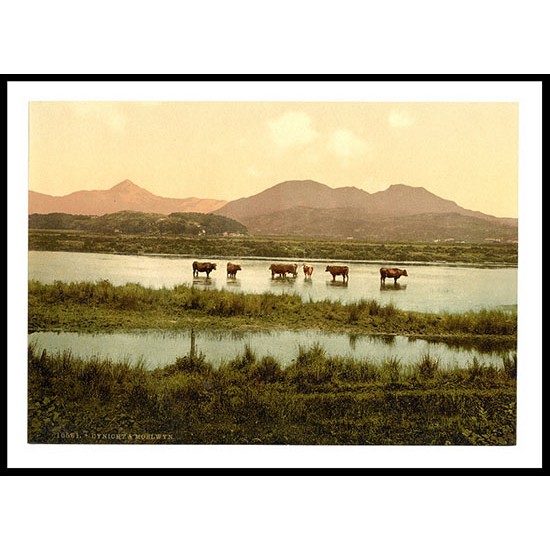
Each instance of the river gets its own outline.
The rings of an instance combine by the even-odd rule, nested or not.
[[[305,300],[317,301],[326,299],[348,303],[364,299],[375,299],[382,304],[393,304],[402,310],[439,313],[498,308],[513,310],[517,307],[517,267],[490,267],[440,264],[436,265],[400,264],[392,267],[407,268],[408,277],[402,277],[397,285],[387,279],[385,286],[380,286],[379,271],[382,263],[307,260],[314,268],[312,278],[306,280],[301,269],[302,261],[297,261],[299,270],[297,278],[272,279],[269,267],[273,259],[231,258],[233,262],[241,264],[242,269],[234,280],[226,278],[226,262],[213,258],[196,258],[201,261],[217,261],[217,270],[212,272],[208,280],[204,274],[193,279],[192,266],[193,259],[179,256],[151,256],[61,252],[29,251],[28,277],[47,284],[57,280],[66,282],[108,280],[117,286],[130,282],[154,288],[171,288],[182,283],[204,289],[226,289],[234,292],[257,293],[297,293]],[[331,275],[325,271],[326,264],[349,265],[349,282],[344,285],[340,277],[333,284]]]
[[[416,363],[426,354],[439,361],[441,368],[466,367],[476,360],[486,366],[502,367],[502,356],[510,356],[511,352],[483,352],[402,336],[359,336],[310,330],[298,331],[281,330],[276,332],[264,331],[197,331],[195,337],[196,351],[205,355],[207,361],[217,367],[239,356],[248,345],[259,357],[272,356],[286,367],[297,355],[300,348],[308,348],[315,344],[321,345],[329,356],[343,356],[360,360],[367,359],[378,365],[389,359],[398,359],[401,365],[410,365]],[[93,334],[57,332],[38,332],[29,335],[29,343],[33,345],[38,353],[45,349],[49,354],[70,350],[73,356],[84,359],[93,357],[108,358],[114,361],[129,361],[133,366],[140,362],[149,369],[167,365],[190,352],[190,331],[151,331],[116,333],[97,333]]]

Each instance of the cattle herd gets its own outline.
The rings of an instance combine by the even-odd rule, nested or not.
[[[280,278],[286,278],[287,274],[296,279],[298,272],[298,265],[295,263],[273,263],[268,268],[271,273],[272,280],[276,276]],[[397,284],[397,280],[402,276],[408,277],[407,269],[381,267],[380,270],[380,280],[382,285],[385,285],[386,278],[394,279],[394,284]],[[199,273],[206,273],[206,278],[209,278],[211,272],[216,269],[217,264],[210,262],[203,262],[193,261],[193,278],[199,277]],[[341,276],[345,284],[349,279],[349,266],[343,266],[327,265],[325,271],[332,275],[332,280],[335,281],[337,276]],[[235,279],[238,271],[242,269],[239,264],[228,262],[226,268],[228,278]],[[304,278],[311,279],[314,267],[307,264],[303,264]]]

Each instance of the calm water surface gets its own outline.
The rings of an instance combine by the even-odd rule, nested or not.
[[[201,261],[217,262],[217,270],[212,272],[209,280],[204,276],[194,279],[192,273],[192,259],[173,256],[148,256],[59,252],[29,251],[29,278],[48,283],[58,280],[66,282],[108,280],[116,286],[131,282],[154,288],[171,288],[181,283],[204,289],[225,289],[236,292],[257,293],[297,293],[307,300],[335,300],[347,303],[363,299],[375,299],[383,304],[393,303],[397,308],[413,311],[438,312],[458,312],[488,308],[514,309],[517,305],[517,267],[485,268],[470,266],[396,264],[396,267],[406,268],[410,276],[401,278],[395,287],[392,280],[387,280],[384,288],[380,286],[379,269],[383,264],[335,261],[330,264],[350,266],[349,284],[344,285],[340,277],[333,284],[331,274],[325,272],[327,261],[314,260],[306,262],[315,267],[311,280],[306,280],[301,269],[303,261],[297,261],[299,272],[297,279],[272,280],[269,266],[273,260],[245,259],[234,258],[230,260],[241,265],[242,269],[234,281],[226,278],[226,262],[211,258],[196,258]]]
[[[247,344],[260,356],[270,355],[286,366],[297,356],[300,346],[307,348],[318,342],[330,356],[344,356],[360,359],[368,359],[378,364],[389,358],[399,359],[402,365],[415,363],[427,353],[433,358],[439,358],[441,368],[466,367],[475,359],[486,365],[502,366],[503,352],[489,353],[452,347],[439,343],[433,343],[420,339],[412,339],[402,336],[380,337],[339,334],[308,330],[309,331],[243,332],[213,331],[196,331],[196,350],[205,354],[207,361],[217,366],[242,354]],[[177,358],[190,353],[190,331],[147,331],[131,333],[99,333],[93,334],[40,332],[29,334],[29,343],[34,344],[39,354],[43,349],[53,353],[70,350],[74,356],[82,358],[96,357],[109,358],[115,361],[127,360],[134,364],[143,361],[146,368],[150,369],[170,364]]]

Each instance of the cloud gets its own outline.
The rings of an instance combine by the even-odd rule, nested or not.
[[[400,128],[409,127],[414,124],[415,120],[413,116],[408,113],[404,111],[392,110],[389,115],[389,122],[390,126],[396,128]]]
[[[328,142],[328,147],[329,151],[347,161],[354,157],[365,155],[369,149],[368,143],[349,130],[341,129],[333,132],[330,136]]]
[[[85,120],[91,122],[98,123],[116,132],[123,132],[127,124],[127,119],[123,112],[121,107],[115,103],[103,102],[76,102],[70,103],[70,107],[75,114]]]
[[[276,145],[283,148],[306,145],[314,141],[317,137],[317,132],[313,129],[311,117],[307,113],[296,111],[287,111],[286,113],[268,123],[271,137]]]

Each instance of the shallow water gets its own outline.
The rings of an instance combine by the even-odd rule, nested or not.
[[[328,355],[372,360],[377,365],[388,359],[397,359],[404,365],[415,363],[426,354],[439,359],[441,368],[466,367],[475,359],[486,365],[502,366],[502,357],[511,352],[487,353],[466,349],[400,336],[375,337],[310,331],[242,332],[214,331],[197,331],[195,335],[196,352],[205,354],[206,360],[216,366],[233,359],[244,352],[246,344],[260,357],[270,355],[286,366],[296,357],[300,347],[308,348],[317,343],[325,349]],[[53,353],[70,350],[75,357],[85,358],[94,357],[110,358],[115,361],[126,360],[134,365],[141,361],[150,369],[171,364],[176,358],[190,354],[191,331],[146,331],[148,332],[86,334],[74,333],[37,332],[29,335],[29,343],[34,345],[39,354],[43,349]]]
[[[197,258],[201,261],[217,261],[217,268],[208,278],[203,274],[197,278],[192,277],[192,259],[174,256],[149,256],[59,252],[29,251],[29,278],[48,283],[58,280],[66,282],[108,280],[117,286],[130,282],[154,288],[171,288],[179,284],[186,284],[205,289],[225,289],[236,292],[255,293],[297,293],[307,300],[317,301],[327,299],[348,303],[364,299],[375,299],[383,304],[393,303],[397,308],[413,311],[436,312],[456,312],[493,308],[514,309],[517,305],[517,267],[491,267],[400,264],[392,267],[406,268],[410,276],[401,278],[396,285],[387,278],[385,286],[380,286],[379,269],[383,264],[360,262],[329,262],[335,265],[349,264],[349,282],[344,284],[340,276],[334,283],[330,274],[325,271],[327,261],[314,260],[306,262],[315,268],[311,279],[305,279],[302,269],[302,261],[298,262],[298,277],[272,280],[269,268],[272,260],[234,258],[230,260],[242,266],[235,280],[226,278],[226,262],[211,258]]]

